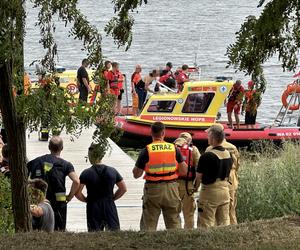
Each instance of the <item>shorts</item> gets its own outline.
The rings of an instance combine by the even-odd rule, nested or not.
[[[119,90],[118,100],[122,100],[122,96],[124,92],[124,90],[122,89]]]
[[[239,114],[241,109],[241,105],[239,104],[240,105],[236,105],[236,103],[234,102],[228,102],[227,105],[227,113],[230,113],[234,111],[234,113]],[[235,107],[234,107],[235,105],[237,106]]]
[[[250,125],[254,125],[256,122],[256,118],[257,112],[255,111],[254,113],[249,111],[246,111],[245,116],[245,124]]]

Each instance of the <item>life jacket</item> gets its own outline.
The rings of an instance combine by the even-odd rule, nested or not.
[[[123,89],[124,76],[123,75],[119,70],[118,73],[118,87],[119,89]]]
[[[177,173],[178,167],[176,159],[176,152],[175,145],[170,143],[164,142],[154,142],[146,146],[149,156],[149,160],[146,165],[145,170],[145,174],[144,178],[146,181],[155,182],[165,181],[176,180],[178,177]]]
[[[163,83],[164,85],[171,76],[171,74],[166,74],[164,75],[159,78],[159,82]]]
[[[184,79],[188,79],[187,73],[186,75],[183,71],[181,72],[177,75],[176,80],[178,84],[183,84],[184,83]]]
[[[236,89],[234,85],[230,93],[230,95],[228,99],[229,102],[234,102],[241,101],[243,97],[244,91],[244,90],[243,86],[241,86],[237,88]]]
[[[188,171],[188,175],[180,175],[180,173],[178,178],[180,179],[192,181],[195,179],[196,172],[195,169],[196,166],[193,166],[193,147],[188,145],[187,143],[181,146],[177,145],[177,146],[179,149],[183,158],[183,159],[188,166],[190,171]]]
[[[120,84],[119,83],[121,76],[119,75],[121,75],[119,71],[116,72],[110,71],[107,73],[108,81],[109,79],[109,84],[110,88],[114,89],[118,89]]]

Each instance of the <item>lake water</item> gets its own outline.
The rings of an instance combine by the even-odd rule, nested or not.
[[[111,38],[103,36],[103,51],[106,58],[120,63],[120,70],[128,76],[133,72],[136,64],[141,64],[143,68],[143,74],[147,74],[152,69],[159,66],[163,67],[167,61],[171,61],[175,68],[185,63],[191,65],[196,61],[201,68],[201,76],[204,78],[224,75],[242,79],[245,87],[249,79],[240,73],[235,73],[234,69],[226,69],[227,58],[225,54],[227,46],[235,41],[235,32],[239,30],[241,24],[248,15],[259,15],[260,9],[257,9],[258,0],[178,0],[174,1],[160,0],[154,0],[139,9],[138,14],[134,14],[135,20],[133,42],[131,48],[126,52],[122,49],[117,49]],[[258,120],[267,123],[271,123],[277,114],[281,105],[280,97],[287,83],[291,82],[293,73],[283,72],[277,58],[272,58],[265,66],[265,72],[268,83],[267,89],[258,113]],[[71,69],[77,69],[85,56],[80,42],[68,37],[68,33],[63,24],[58,23],[56,37],[58,43],[59,59],[58,64]],[[39,44],[39,29],[35,25],[37,18],[37,10],[32,8],[31,4],[27,2],[27,22],[26,27],[27,35],[25,41],[25,66],[30,71],[34,70],[28,66],[33,60],[40,59],[43,54],[43,50]],[[99,30],[103,30],[105,24],[113,14],[113,7],[109,0],[105,1],[86,0],[78,2],[80,9]]]

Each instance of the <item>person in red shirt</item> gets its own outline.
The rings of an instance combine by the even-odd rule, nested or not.
[[[233,128],[232,113],[233,111],[235,116],[236,124],[237,128],[239,129],[240,125],[239,114],[240,114],[241,106],[245,90],[244,91],[241,80],[237,80],[234,84],[229,94],[227,104],[227,110],[228,120],[230,128]]]
[[[189,78],[187,74],[188,72],[188,67],[189,69],[188,65],[184,64],[182,67],[181,73],[180,71],[176,79],[178,86],[178,91],[179,93],[182,92],[184,85],[184,83],[189,81]]]
[[[243,110],[242,112],[246,111],[245,116],[245,122],[246,126],[248,129],[250,128],[254,129],[256,122],[257,109],[260,104],[260,97],[258,93],[254,88],[255,84],[253,81],[249,81],[247,85],[248,85],[248,90],[245,91],[245,96],[242,109]]]
[[[109,93],[110,93],[116,96],[117,99],[115,105],[115,110],[116,114],[119,114],[121,110],[121,106],[122,94],[124,92],[123,87],[123,76],[121,72],[119,70],[119,65],[117,62],[113,62],[112,65],[112,70],[107,73],[107,77],[109,85]]]
[[[139,105],[138,103],[140,98],[142,98],[144,97],[140,95],[142,94],[142,95],[144,94],[142,90],[141,92],[137,87],[138,82],[142,79],[141,74],[142,69],[141,65],[137,64],[135,68],[135,70],[131,77],[132,94],[132,98],[133,102],[132,103],[132,107],[133,115],[137,115],[138,113],[138,109]]]

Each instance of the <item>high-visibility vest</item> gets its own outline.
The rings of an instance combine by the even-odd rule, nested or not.
[[[178,167],[176,159],[176,152],[175,145],[170,143],[165,142],[154,142],[148,145],[147,144],[147,149],[149,156],[149,160],[145,168],[145,174],[144,179],[152,182],[167,181],[174,180],[178,178],[177,171]]]
[[[193,164],[193,147],[188,145],[187,143],[181,146],[177,145],[182,155],[183,159],[188,166],[190,167],[190,172],[189,170],[188,175],[180,175],[179,173],[179,179],[190,180],[194,180],[195,176],[195,167]]]

